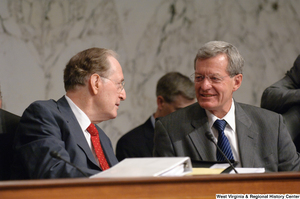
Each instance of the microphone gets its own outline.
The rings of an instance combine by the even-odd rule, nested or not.
[[[88,175],[79,168],[77,166],[61,157],[61,155],[56,151],[51,151],[50,153],[51,157],[61,160],[70,165],[76,169],[86,177],[90,177]]]
[[[219,151],[229,164],[231,168],[235,171],[236,174],[238,174],[238,173],[231,162],[226,156],[217,144],[214,139],[214,137],[211,132],[207,131],[205,134],[208,139],[214,143],[217,148],[218,152]]]

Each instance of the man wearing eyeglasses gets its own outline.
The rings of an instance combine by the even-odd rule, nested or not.
[[[228,43],[220,41],[213,41],[207,43],[199,49],[194,61],[194,65],[195,73],[193,77],[195,85],[196,97],[198,102],[188,107],[177,111],[157,120],[155,128],[154,147],[154,156],[189,156],[192,160],[199,161],[225,161],[224,156],[220,154],[213,142],[207,138],[206,133],[211,137],[221,149],[229,160],[239,162],[238,167],[265,168],[265,172],[290,171],[299,171],[300,163],[300,157],[283,122],[282,116],[273,112],[249,105],[236,102],[233,98],[233,94],[241,85],[243,77],[242,72],[244,61],[236,47]]]
[[[13,179],[67,178],[89,176],[110,168],[118,162],[115,156],[110,140],[106,135],[96,124],[116,117],[120,102],[126,99],[126,94],[124,88],[124,78],[121,66],[118,61],[116,53],[111,50],[99,48],[92,48],[80,52],[71,58],[64,71],[64,83],[66,94],[57,101],[51,100],[34,102],[24,112],[17,131],[15,142],[15,155],[13,167]],[[57,158],[57,155],[79,168],[78,169],[62,160]]]

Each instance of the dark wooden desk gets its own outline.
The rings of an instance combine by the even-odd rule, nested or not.
[[[179,199],[186,198],[216,198],[216,194],[300,194],[300,172],[284,172],[282,173],[248,174],[240,174],[236,175],[232,174],[194,176],[174,177],[161,177],[139,178],[122,178],[100,179],[64,179],[42,180],[14,181],[4,181],[0,182],[0,199],[14,198],[27,199],[70,199],[86,199],[101,198],[105,199],[136,198],[152,198],[167,199],[175,198]]]

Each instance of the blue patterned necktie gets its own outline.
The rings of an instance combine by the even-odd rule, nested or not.
[[[214,124],[214,126],[218,131],[219,132],[218,141],[217,143],[220,148],[229,160],[234,160],[234,159],[230,145],[230,144],[227,138],[224,133],[224,130],[226,125],[226,121],[224,120],[216,120]],[[217,161],[225,161],[225,159],[221,153],[217,150]]]

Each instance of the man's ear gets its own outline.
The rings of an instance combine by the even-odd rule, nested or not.
[[[237,89],[241,86],[242,82],[243,76],[242,74],[239,74],[233,77],[234,78],[233,81],[234,81],[233,92],[237,90],[239,90]]]
[[[162,110],[164,106],[165,101],[163,97],[161,96],[157,96],[157,106],[159,110]]]
[[[95,73],[91,75],[88,82],[92,93],[95,94],[97,94],[99,91],[99,89],[101,85],[101,77],[97,74]]]

